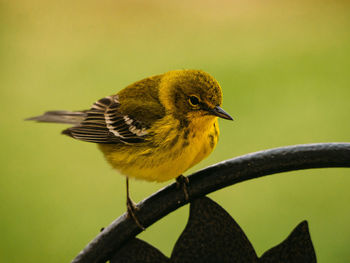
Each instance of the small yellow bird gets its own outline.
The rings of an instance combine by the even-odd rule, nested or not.
[[[231,116],[220,107],[222,103],[222,90],[217,81],[209,74],[200,70],[176,70],[144,79],[128,86],[115,95],[110,96],[100,99],[92,105],[91,109],[83,111],[50,111],[40,116],[28,119],[43,122],[67,123],[74,125],[61,133],[82,141],[97,143],[107,160],[117,171],[126,176],[127,196],[127,206],[129,214],[133,217],[137,225],[143,228],[134,213],[135,207],[129,195],[128,177],[161,182],[175,178],[184,186],[184,190],[187,200],[186,179],[181,174],[208,156],[217,144],[219,133],[217,117],[233,120]]]

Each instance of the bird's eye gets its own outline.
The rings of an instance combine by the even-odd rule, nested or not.
[[[198,97],[197,97],[193,95],[189,97],[189,102],[192,106],[196,106],[199,105],[199,101]]]

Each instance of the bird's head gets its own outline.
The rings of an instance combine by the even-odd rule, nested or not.
[[[211,119],[216,117],[220,117],[226,119],[233,120],[232,117],[221,108],[222,102],[222,91],[220,85],[212,76],[205,72],[200,70],[174,70],[164,74],[161,80],[160,93],[160,98],[165,108],[173,114],[180,118],[182,117],[190,119],[188,120],[204,117]]]

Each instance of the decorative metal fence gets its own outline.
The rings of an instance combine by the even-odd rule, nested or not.
[[[264,253],[259,259],[251,244],[240,227],[223,208],[208,198],[203,197],[207,194],[227,186],[268,175],[284,172],[305,169],[333,167],[350,167],[350,143],[320,143],[283,147],[249,154],[222,162],[204,169],[188,176],[189,182],[188,192],[191,199],[186,200],[182,190],[177,188],[175,183],[164,188],[138,204],[137,217],[144,227],[148,227],[166,215],[189,202],[191,203],[189,220],[185,229],[177,241],[170,258],[165,257],[160,251],[141,240],[134,237],[142,231],[125,213],[101,231],[99,235],[86,246],[72,262],[77,263],[103,263],[108,261],[112,263],[123,262],[285,262],[316,262],[316,257],[308,230],[307,221],[301,222],[288,237],[280,244]]]

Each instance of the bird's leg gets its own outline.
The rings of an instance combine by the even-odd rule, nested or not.
[[[145,230],[145,229],[141,224],[135,214],[135,210],[136,211],[139,209],[135,206],[137,205],[131,200],[129,193],[129,180],[127,176],[126,178],[126,184],[127,202],[127,210],[128,216],[129,216],[133,219],[137,226],[143,230]]]
[[[181,175],[176,178],[177,189],[178,188],[182,187],[185,196],[185,200],[188,201],[189,199],[188,189],[189,183],[189,179],[185,176]]]

